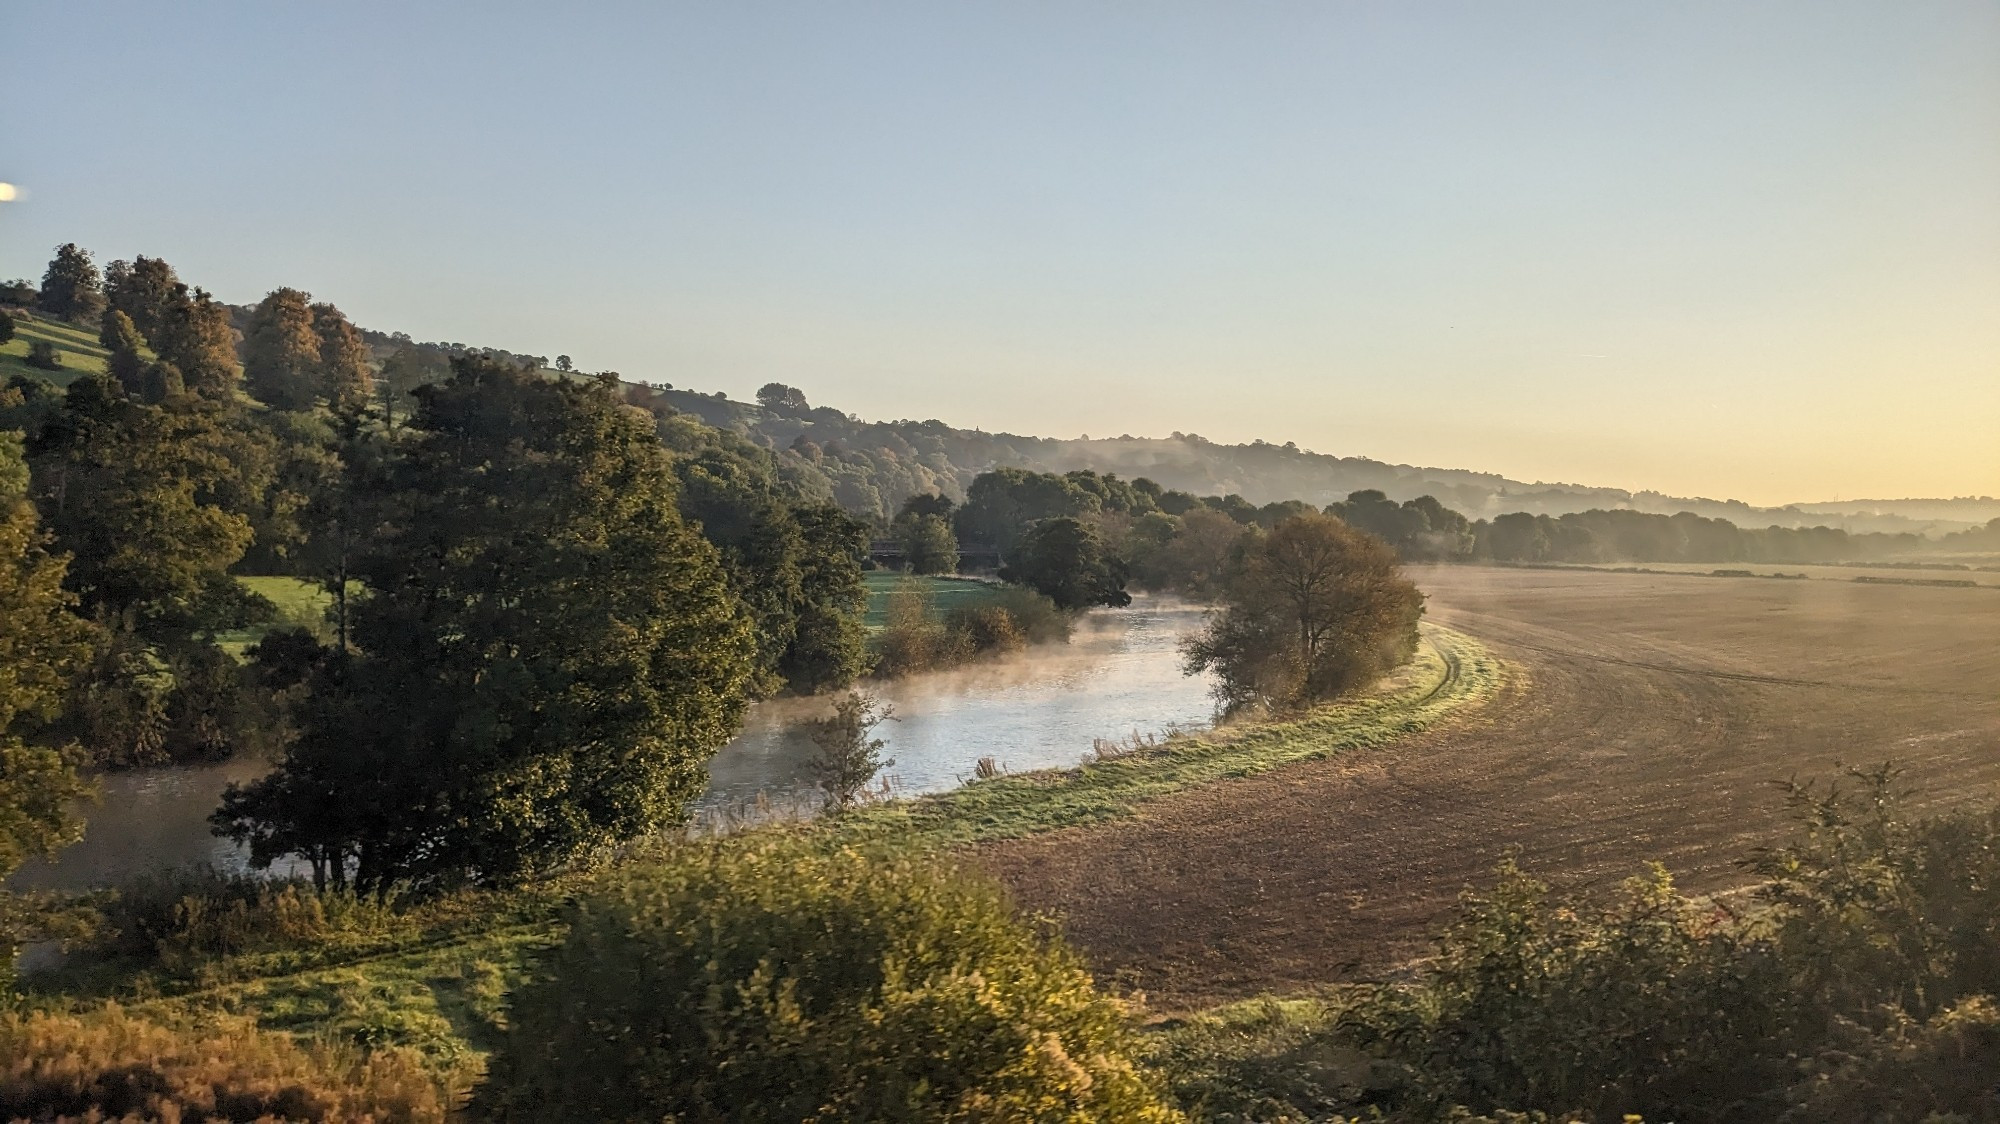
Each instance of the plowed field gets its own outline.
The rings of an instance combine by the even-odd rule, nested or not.
[[[1722,890],[1744,881],[1734,861],[1784,832],[1784,807],[1775,780],[1833,776],[1837,764],[1897,760],[1933,800],[2000,797],[2000,591],[1807,581],[1453,567],[1417,570],[1433,619],[1482,639],[1516,670],[1500,696],[1471,715],[1378,749],[1206,786],[1146,805],[1137,818],[992,845],[979,852],[1030,908],[1054,911],[1103,975],[1143,989],[1167,1010],[1360,975],[1378,976],[1423,953],[1429,933],[1465,886],[1480,882],[1511,847],[1529,869],[1564,884],[1607,885],[1658,858],[1692,891]]]

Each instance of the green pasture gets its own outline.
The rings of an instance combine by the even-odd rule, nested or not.
[[[889,596],[907,583],[916,583],[931,599],[934,613],[940,616],[956,608],[973,606],[992,600],[999,589],[997,583],[967,578],[925,576],[919,577],[891,571],[877,570],[863,574],[869,596],[865,623],[872,632],[886,626]]]
[[[60,386],[65,385],[82,372],[103,372],[108,352],[99,345],[94,331],[74,325],[13,313],[16,325],[15,338],[0,346],[0,384],[18,374],[45,379]],[[61,370],[49,371],[30,366],[26,361],[32,341],[45,340],[55,347],[62,364]]]

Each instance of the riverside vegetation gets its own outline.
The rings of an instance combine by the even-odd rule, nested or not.
[[[422,352],[379,359],[336,307],[284,288],[238,318],[156,258],[97,267],[65,245],[34,296],[41,315],[95,327],[105,361],[67,384],[15,377],[0,410],[0,517],[0,874],[71,839],[80,767],[269,752],[274,772],[228,795],[213,821],[263,865],[296,859],[311,875],[291,882],[188,873],[81,900],[0,899],[4,937],[69,936],[73,962],[33,977],[0,1023],[0,1112],[23,1119],[440,1120],[456,1112],[494,1119],[1273,1120],[1647,1115],[1686,1120],[1994,1118],[1991,1088],[1963,1078],[1994,1063],[1993,816],[1907,817],[1885,771],[1864,776],[1863,799],[1800,790],[1801,839],[1752,860],[1767,887],[1757,909],[1685,901],[1656,873],[1613,902],[1560,899],[1512,868],[1441,937],[1439,957],[1410,983],[1352,986],[1307,1004],[1228,1012],[1140,1033],[1137,1000],[1100,989],[1055,932],[1013,910],[965,845],[1131,816],[1155,799],[1298,761],[1375,748],[1488,696],[1506,672],[1471,638],[1419,623],[1423,600],[1397,559],[1463,539],[1446,508],[1358,493],[1329,509],[1198,497],[1110,474],[994,469],[951,498],[911,496],[892,520],[913,568],[944,570],[962,542],[989,548],[1014,592],[938,617],[914,589],[898,594],[872,652],[862,617],[868,523],[821,499],[776,455],[615,380],[465,353],[426,375]],[[849,695],[823,725],[830,812],[822,821],[691,842],[680,833],[704,763],[755,697],[845,689],[866,672],[932,666],[1058,634],[1073,612],[1127,603],[1127,585],[1186,593],[1219,606],[1186,659],[1217,674],[1223,708],[1267,721],[1099,751],[1077,770],[986,778],[935,798],[854,806],[876,751],[866,699]],[[321,627],[271,629],[276,607],[236,578],[254,572],[312,580],[328,607]],[[1372,534],[1384,510],[1423,514],[1423,530]]]

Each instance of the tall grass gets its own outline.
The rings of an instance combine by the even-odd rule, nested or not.
[[[261,1031],[248,1019],[226,1017],[198,1027],[169,1026],[139,1018],[112,1004],[83,1014],[29,1013],[0,1014],[0,1119],[42,1121],[309,1121],[321,1124],[442,1123],[471,1080],[469,1069],[439,1074],[410,1051],[303,1044],[286,1035]]]

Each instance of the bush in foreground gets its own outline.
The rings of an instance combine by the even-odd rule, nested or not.
[[[815,1121],[1141,1122],[1181,1120],[1131,1058],[1131,1039],[1119,1004],[1098,994],[1078,961],[1055,937],[1017,922],[1002,892],[991,882],[958,874],[929,859],[887,849],[824,851],[795,836],[684,845],[621,873],[579,905],[568,938],[511,1006],[509,1039],[495,1057],[481,1100],[494,1118],[510,1121],[734,1121],[746,1124]]]
[[[41,1013],[0,1015],[0,1119],[43,1121],[208,1121],[331,1124],[428,1124],[445,1121],[452,1096],[411,1051],[383,1050],[368,1054],[303,1046],[284,1034],[259,1031],[247,1020],[228,1020],[200,1029],[169,1027],[137,1018],[113,1005],[81,1016]]]
[[[1611,901],[1560,895],[1509,867],[1495,890],[1470,897],[1416,984],[1373,988],[1346,1011],[1331,1042],[1362,1046],[1407,1075],[1383,1100],[1405,1120],[1430,1120],[1461,1106],[1616,1119],[1626,1113],[1690,1124],[1761,1121],[1868,1124],[1880,1121],[2000,1122],[2000,810],[1962,811],[1922,819],[1908,814],[1886,769],[1856,774],[1859,792],[1793,790],[1802,830],[1793,841],[1748,863],[1766,881],[1760,907],[1739,911],[1676,894],[1663,871],[1633,881]]]

